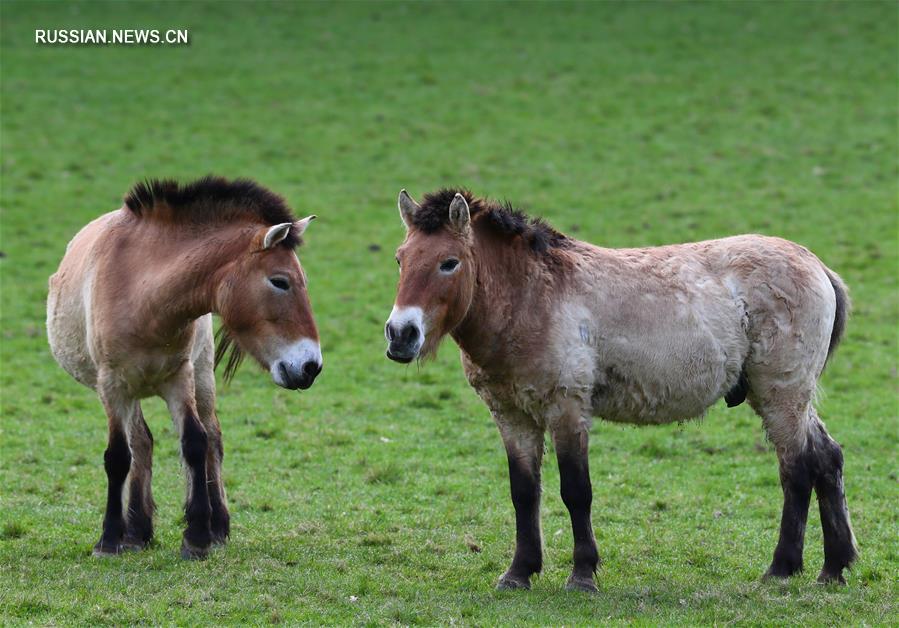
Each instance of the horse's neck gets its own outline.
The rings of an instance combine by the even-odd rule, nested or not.
[[[238,245],[228,246],[229,238],[210,238],[197,235],[189,237],[180,238],[162,251],[157,252],[159,262],[145,266],[152,275],[147,282],[146,296],[155,310],[154,326],[163,334],[168,329],[175,333],[201,316],[216,311],[216,293],[223,274],[223,268],[237,256]]]
[[[552,300],[545,298],[545,292],[552,289],[554,280],[545,276],[549,271],[539,258],[528,251],[508,243],[494,242],[478,247],[476,254],[477,273],[472,302],[465,318],[452,333],[454,340],[475,364],[487,370],[502,369],[507,361],[516,359],[514,353],[520,335],[540,333],[547,319],[546,306]]]

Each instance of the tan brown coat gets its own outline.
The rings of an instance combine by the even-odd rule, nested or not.
[[[270,372],[276,383],[289,388],[308,387],[321,369],[321,354],[302,269],[292,247],[312,217],[294,223],[281,199],[250,182],[231,182],[212,177],[181,187],[169,181],[136,186],[123,208],[100,217],[86,226],[71,240],[57,272],[50,278],[46,327],[51,350],[58,363],[78,381],[97,392],[108,417],[109,443],[105,457],[109,488],[103,534],[94,551],[103,555],[146,546],[152,536],[153,501],[151,487],[153,439],[140,411],[140,399],[157,395],[165,400],[180,434],[188,479],[187,527],[182,552],[187,557],[203,557],[211,542],[223,542],[229,532],[229,518],[221,476],[222,448],[220,425],[216,416],[212,312],[221,315],[226,334]],[[122,489],[129,489],[128,510],[122,513]],[[276,225],[266,222],[270,214],[289,219]],[[271,282],[284,282],[283,291]]]

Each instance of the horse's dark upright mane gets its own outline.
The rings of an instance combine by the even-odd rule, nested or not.
[[[502,204],[491,200],[474,197],[468,189],[445,188],[425,195],[420,205],[421,209],[414,214],[413,225],[426,233],[433,233],[439,230],[449,222],[449,206],[456,193],[462,194],[468,204],[473,225],[483,225],[493,232],[510,237],[519,236],[528,244],[531,250],[537,253],[544,253],[552,248],[560,248],[566,246],[569,240],[565,235],[557,231],[541,219],[528,217],[525,213],[512,207],[508,202]]]
[[[125,198],[126,207],[137,216],[151,215],[154,209],[161,205],[167,206],[171,212],[171,219],[196,224],[224,222],[248,216],[257,218],[269,226],[296,220],[283,198],[264,187],[249,179],[239,179],[229,180],[218,176],[208,175],[191,183],[182,184],[170,179],[153,179],[135,184]],[[301,243],[299,237],[292,228],[290,233],[281,243],[293,248]]]

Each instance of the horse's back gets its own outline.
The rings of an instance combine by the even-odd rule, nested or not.
[[[95,267],[96,248],[118,212],[110,212],[96,219],[81,229],[67,245],[65,254],[56,273],[50,277],[47,306],[47,333],[52,354],[61,367],[79,382],[91,388],[96,388],[97,367],[90,350],[91,318],[91,301]]]

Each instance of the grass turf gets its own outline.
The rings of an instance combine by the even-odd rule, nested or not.
[[[558,624],[613,623],[896,624],[897,565],[897,11],[896,3],[507,4],[3,3],[2,12],[2,292],[0,475],[0,623],[288,623]],[[775,545],[781,500],[775,457],[750,409],[715,406],[701,422],[639,430],[597,422],[592,433],[593,518],[603,563],[597,596],[563,593],[572,543],[552,455],[544,471],[545,570],[530,593],[492,591],[512,554],[514,527],[503,449],[485,408],[464,381],[455,347],[447,344],[433,365],[404,367],[386,361],[381,329],[394,297],[393,249],[403,236],[394,201],[401,186],[416,195],[443,184],[463,184],[481,194],[513,200],[571,235],[608,246],[640,246],[760,231],[805,243],[847,280],[856,305],[845,340],[824,376],[820,414],[845,451],[847,494],[862,555],[845,588],[813,585],[823,554],[815,505],[808,525],[805,574],[784,584],[758,582]],[[89,556],[100,529],[105,490],[105,421],[98,401],[56,366],[48,351],[43,323],[46,283],[74,232],[97,214],[116,208],[132,182],[151,175],[189,178],[210,172],[255,178],[288,197],[300,215],[318,213],[301,253],[323,341],[325,370],[312,389],[299,395],[276,388],[267,376],[248,366],[218,396],[226,449],[225,473],[233,520],[231,544],[202,563],[178,559],[183,488],[173,427],[158,399],[143,403],[156,442],[157,544],[148,551],[108,560]],[[190,28],[187,47],[35,46],[34,28],[126,28]]]

